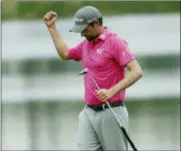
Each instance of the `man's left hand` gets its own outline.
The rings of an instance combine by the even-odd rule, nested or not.
[[[114,94],[112,90],[113,89],[101,89],[97,91],[97,95],[100,97],[101,101],[105,102],[111,98]]]

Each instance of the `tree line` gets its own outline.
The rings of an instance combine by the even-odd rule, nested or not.
[[[158,13],[175,12],[179,12],[180,10],[180,2],[178,1],[158,1],[160,2],[154,1],[122,1],[70,1],[54,1],[50,2],[46,1],[33,1],[29,2],[23,1],[10,1],[3,1],[1,2],[2,12],[2,20],[7,20],[18,19],[22,20],[31,19],[41,19],[48,11],[52,10],[57,12],[59,17],[71,17],[76,11],[79,8],[86,5],[91,5],[97,7],[103,15],[125,14],[130,13]]]

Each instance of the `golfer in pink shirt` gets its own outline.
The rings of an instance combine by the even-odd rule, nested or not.
[[[101,13],[95,7],[89,6],[81,7],[75,14],[74,19],[74,27],[69,31],[82,34],[80,35],[86,38],[73,48],[70,48],[65,44],[56,27],[57,14],[52,11],[47,13],[44,17],[44,21],[51,35],[58,54],[64,60],[70,60],[81,61],[82,65],[82,68],[87,68],[92,77],[93,77],[101,89],[99,91],[92,79],[88,75],[84,75],[84,79],[85,93],[84,98],[86,105],[79,115],[78,145],[80,150],[128,150],[127,140],[125,138],[116,120],[110,110],[105,104],[105,101],[108,101],[110,105],[127,131],[128,131],[128,113],[124,103],[125,99],[125,89],[132,85],[142,77],[143,73],[134,55],[131,51],[127,42],[122,38],[116,34],[111,32],[108,28],[103,26],[103,19]],[[126,67],[129,72],[125,75]]]

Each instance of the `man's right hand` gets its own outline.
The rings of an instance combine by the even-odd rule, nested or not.
[[[48,12],[44,17],[44,21],[45,23],[48,28],[51,28],[55,26],[55,23],[57,19],[57,13],[52,11]]]

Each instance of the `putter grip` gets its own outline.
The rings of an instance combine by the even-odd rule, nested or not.
[[[124,127],[121,127],[121,129],[123,133],[127,139],[130,145],[133,149],[135,151],[139,151],[137,149],[130,138],[129,137]]]

